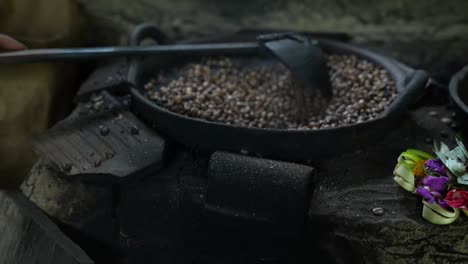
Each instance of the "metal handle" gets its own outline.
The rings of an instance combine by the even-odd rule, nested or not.
[[[323,51],[316,40],[306,36],[294,33],[273,33],[275,34],[262,35],[258,37],[259,43],[288,68],[296,79],[312,91],[315,89],[319,89],[325,98],[330,99],[332,96],[331,82]]]
[[[132,46],[140,46],[141,42],[146,38],[150,38],[154,40],[159,44],[173,44],[173,41],[164,33],[158,28],[154,25],[150,24],[142,24],[137,26],[134,30],[130,32],[128,40],[129,45]]]

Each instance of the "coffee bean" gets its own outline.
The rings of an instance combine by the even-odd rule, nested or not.
[[[189,63],[176,70],[176,78],[169,79],[170,74],[159,73],[156,84],[153,80],[146,85],[148,96],[158,104],[174,112],[196,118],[200,118],[212,121],[243,126],[288,129],[317,129],[331,127],[337,127],[358,122],[363,122],[377,117],[396,96],[396,90],[394,82],[389,76],[387,71],[370,62],[352,55],[338,55],[330,54],[326,56],[328,68],[331,79],[333,97],[329,102],[317,91],[312,92],[298,84],[287,69],[282,64],[276,63],[264,64],[251,67],[244,67],[236,61],[226,58],[205,58],[196,63]],[[157,83],[167,83],[158,87]]]
[[[97,101],[92,104],[92,109],[96,111],[99,111],[101,108],[103,104],[103,101]]]
[[[139,130],[138,127],[137,127],[134,125],[130,127],[130,132],[132,135],[136,135],[139,134]]]
[[[102,136],[106,136],[110,133],[110,129],[106,126],[102,125],[99,126],[99,131]]]
[[[373,214],[377,216],[381,216],[385,214],[385,212],[384,208],[380,207],[377,207],[372,209]]]
[[[98,102],[103,100],[103,97],[101,95],[93,94],[91,97],[91,101],[96,102]]]
[[[178,95],[176,97],[175,95],[174,101],[176,104],[180,104],[181,103],[183,99],[182,96]]]
[[[442,117],[440,121],[445,124],[450,124],[452,121],[452,119],[447,117]]]

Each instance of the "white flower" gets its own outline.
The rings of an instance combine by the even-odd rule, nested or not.
[[[448,154],[446,153],[450,152],[450,150],[448,146],[442,142],[440,145],[440,148],[438,152],[442,153],[443,154]]]
[[[466,169],[465,165],[462,163],[454,159],[450,158],[446,160],[445,164],[450,171],[456,176],[460,176],[464,174]]]
[[[457,178],[457,182],[460,184],[464,185],[468,185],[468,174],[464,174],[466,175],[463,175]]]

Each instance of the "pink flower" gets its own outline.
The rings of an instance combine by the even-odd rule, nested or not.
[[[468,192],[467,190],[453,189],[446,194],[445,200],[450,207],[455,208],[468,209]]]

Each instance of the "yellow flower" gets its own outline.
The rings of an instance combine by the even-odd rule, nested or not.
[[[412,170],[414,174],[414,176],[419,177],[423,177],[425,176],[424,165],[426,161],[427,160],[424,159],[420,160],[415,160],[414,163]]]

